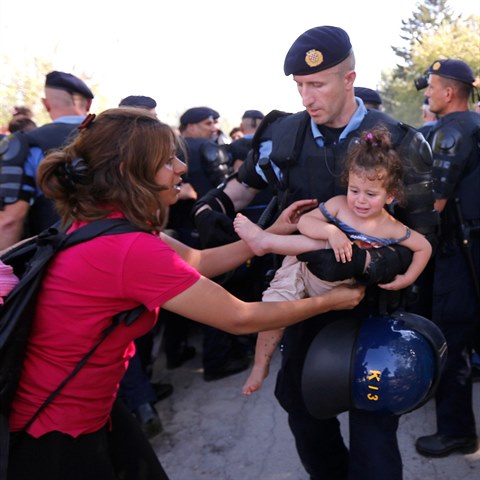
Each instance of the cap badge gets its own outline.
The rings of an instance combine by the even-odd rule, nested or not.
[[[436,71],[440,69],[442,64],[441,63],[437,61],[438,62],[435,62],[432,66],[432,70]]]
[[[316,67],[323,63],[324,58],[322,53],[319,51],[315,49],[310,49],[312,50],[307,51],[305,57],[305,61],[307,65],[311,67]]]

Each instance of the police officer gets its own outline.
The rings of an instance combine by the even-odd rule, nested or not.
[[[409,226],[427,234],[434,234],[438,221],[433,206],[433,194],[431,184],[431,152],[422,135],[381,112],[366,109],[361,99],[354,96],[355,60],[348,34],[336,26],[322,26],[308,30],[297,38],[286,55],[284,69],[285,75],[292,75],[306,110],[295,114],[274,111],[266,116],[253,142],[259,146],[239,170],[238,178],[228,183],[225,189],[212,191],[197,203],[195,211],[197,224],[201,231],[212,232],[215,226],[220,237],[226,238],[228,230],[223,211],[232,216],[247,205],[259,190],[265,188],[267,182],[274,184],[280,199],[280,208],[302,198],[315,198],[322,202],[335,195],[346,193],[339,181],[347,148],[364,131],[382,123],[390,132],[395,146],[404,160],[408,185],[408,208],[402,211],[396,207],[393,213]],[[309,414],[301,395],[301,376],[306,353],[317,332],[333,318],[347,318],[348,312],[324,314],[321,319],[311,319],[295,327],[286,329],[283,340],[282,366],[277,378],[275,395],[288,414],[288,420],[302,462],[311,479],[398,480],[402,479],[402,463],[396,436],[399,418],[394,415],[354,410],[349,413],[350,449],[345,446],[337,418],[318,419]],[[376,281],[398,273],[408,265],[410,258],[402,249],[383,250],[371,265],[371,280]],[[330,280],[335,280],[336,267],[355,269],[355,258],[348,264],[329,263],[319,251],[307,264],[314,272],[316,264],[331,271]],[[363,316],[379,308],[375,299],[378,289],[372,286],[368,299],[354,314]]]
[[[187,110],[180,118],[180,134],[186,146],[186,152],[188,160],[188,167],[187,180],[193,187],[199,196],[203,196],[207,191],[223,182],[227,176],[231,173],[231,163],[226,148],[217,144],[214,140],[218,132],[217,120],[219,113],[208,107],[196,107]]]
[[[154,331],[152,330],[139,338],[135,339],[136,350],[121,381],[118,393],[119,398],[123,401],[126,407],[136,418],[148,438],[154,437],[164,429],[154,403],[169,397],[173,392],[173,385],[159,382],[151,383],[148,371],[152,369],[152,360],[151,356],[154,339]],[[139,108],[145,109],[156,116],[157,101],[151,97],[140,95],[131,95],[122,99],[119,103],[119,107]]]
[[[89,111],[94,95],[82,80],[69,73],[53,71],[46,75],[45,88],[45,97],[42,102],[53,122],[25,133],[18,132],[3,139],[0,148],[0,249],[5,248],[19,241],[24,234],[24,225],[27,224],[27,235],[36,234],[53,224],[58,218],[52,203],[45,198],[37,187],[35,179],[37,167],[47,151],[65,145],[73,136]]]
[[[258,110],[246,110],[242,116],[241,122],[239,128],[243,135],[242,137],[234,141],[227,146],[233,161],[233,166],[234,170],[238,170],[238,169],[246,158],[247,155],[251,148],[253,136],[264,117],[264,114]]]
[[[378,91],[365,87],[354,87],[354,92],[355,96],[361,98],[366,108],[369,109],[381,110],[382,99]]]
[[[435,124],[438,119],[438,116],[430,110],[429,100],[425,96],[422,106],[422,118],[423,124],[418,130],[427,138],[428,135],[431,129]]]
[[[156,110],[157,104],[156,100],[151,97],[147,96],[139,95],[131,95],[122,99],[119,104],[119,107],[124,107],[143,108],[156,115]]]
[[[252,110],[246,110],[242,116],[240,128],[244,136],[228,145],[228,149],[230,156],[233,161],[233,168],[236,172],[246,159],[251,149],[254,136],[265,115],[259,110],[250,109]],[[257,222],[262,212],[271,200],[272,196],[271,189],[268,188],[261,191],[242,213],[246,215],[251,221]]]
[[[193,107],[181,114],[179,128],[188,164],[188,171],[184,178],[185,188],[191,185],[199,197],[203,196],[211,189],[224,182],[232,172],[232,163],[225,144],[218,142],[219,129],[218,124],[219,113],[209,107]],[[243,344],[238,337],[212,327],[202,326],[203,333],[202,360],[204,370],[203,377],[205,381],[213,381],[235,374],[248,368],[250,362]],[[181,201],[171,207],[171,221],[167,226],[176,231],[182,241],[188,245],[199,248],[214,246],[201,243],[190,215],[193,202],[189,200]],[[167,364],[175,365],[175,356],[181,362],[183,358],[189,359],[194,351],[186,342],[181,326],[183,322],[178,316],[173,319],[170,313],[164,314],[167,342],[166,348]],[[180,346],[174,347],[180,341]]]
[[[477,450],[478,444],[472,401],[472,385],[470,360],[473,344],[472,340],[480,330],[480,189],[480,116],[467,108],[473,91],[474,74],[468,64],[458,59],[435,60],[428,70],[428,86],[426,93],[431,111],[439,118],[426,136],[433,150],[434,165],[433,172],[435,196],[435,207],[441,214],[441,231],[440,242],[434,263],[432,319],[441,329],[447,341],[448,351],[447,363],[436,393],[436,408],[437,430],[435,434],[418,438],[415,449],[424,456],[445,456],[455,452],[471,453]]]
[[[230,275],[228,281],[222,285],[232,293],[246,301],[256,301],[261,300],[263,290],[266,288],[265,277],[270,270],[275,266],[275,258],[271,255],[265,255],[261,257],[254,257],[247,262]],[[228,150],[233,162],[233,167],[236,172],[246,159],[252,148],[254,135],[262,122],[264,115],[261,111],[254,109],[249,109],[244,112],[241,119],[240,128],[244,136],[228,145]],[[267,206],[271,202],[273,193],[271,188],[267,187],[256,195],[252,202],[241,212],[256,224]],[[216,244],[215,241],[212,246]]]

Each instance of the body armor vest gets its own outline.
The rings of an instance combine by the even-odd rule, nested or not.
[[[433,159],[434,188],[437,198],[450,199],[443,216],[448,228],[458,222],[454,214],[452,200],[458,199],[464,219],[468,221],[480,221],[480,115],[474,112],[454,112],[441,118],[430,132],[428,139],[432,147]]]
[[[230,173],[230,166],[229,157],[225,146],[216,144],[212,141],[204,139],[190,138],[186,138],[185,142],[188,148],[188,171],[186,175],[186,179],[193,187],[197,192],[199,197],[203,196],[211,189],[216,187],[225,180]]]
[[[16,133],[3,139],[0,149],[0,205],[15,202],[21,199],[28,201],[35,197],[36,191],[27,191],[22,188],[27,185],[35,189],[34,179],[25,175],[25,164],[31,147],[39,147],[45,155],[50,150],[64,146],[73,138],[77,131],[78,124],[70,124],[54,122],[25,133]],[[29,211],[27,231],[25,235],[33,235],[38,233],[56,222],[58,218],[52,202],[41,196],[36,198]]]

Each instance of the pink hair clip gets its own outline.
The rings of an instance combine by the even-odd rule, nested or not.
[[[364,139],[365,143],[370,146],[377,147],[379,146],[378,142],[375,142],[374,140],[374,136],[371,132],[367,132],[369,133],[365,134]]]

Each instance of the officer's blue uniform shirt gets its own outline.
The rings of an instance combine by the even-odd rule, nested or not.
[[[339,138],[340,141],[346,138],[349,133],[359,128],[360,125],[368,111],[363,102],[359,97],[355,97],[358,107],[345,128],[342,132]],[[320,147],[324,147],[325,144],[323,136],[313,119],[311,119],[311,131],[316,143]],[[259,158],[265,158],[270,156],[272,149],[272,141],[268,140],[269,141],[262,142],[259,148]],[[282,174],[279,168],[272,160],[270,162],[277,178],[282,179]],[[264,181],[268,183],[267,179],[261,168],[257,163],[255,167],[256,172]]]
[[[44,153],[42,149],[38,147],[31,147],[25,164],[25,175],[34,179],[36,187],[35,192],[34,198],[31,199],[30,203],[32,204],[37,197],[43,195],[37,184],[36,180],[38,168],[40,163],[44,157]],[[85,116],[65,116],[57,118],[52,123],[79,124],[84,120]],[[33,191],[32,187],[27,185],[23,185],[22,188],[25,191]]]

